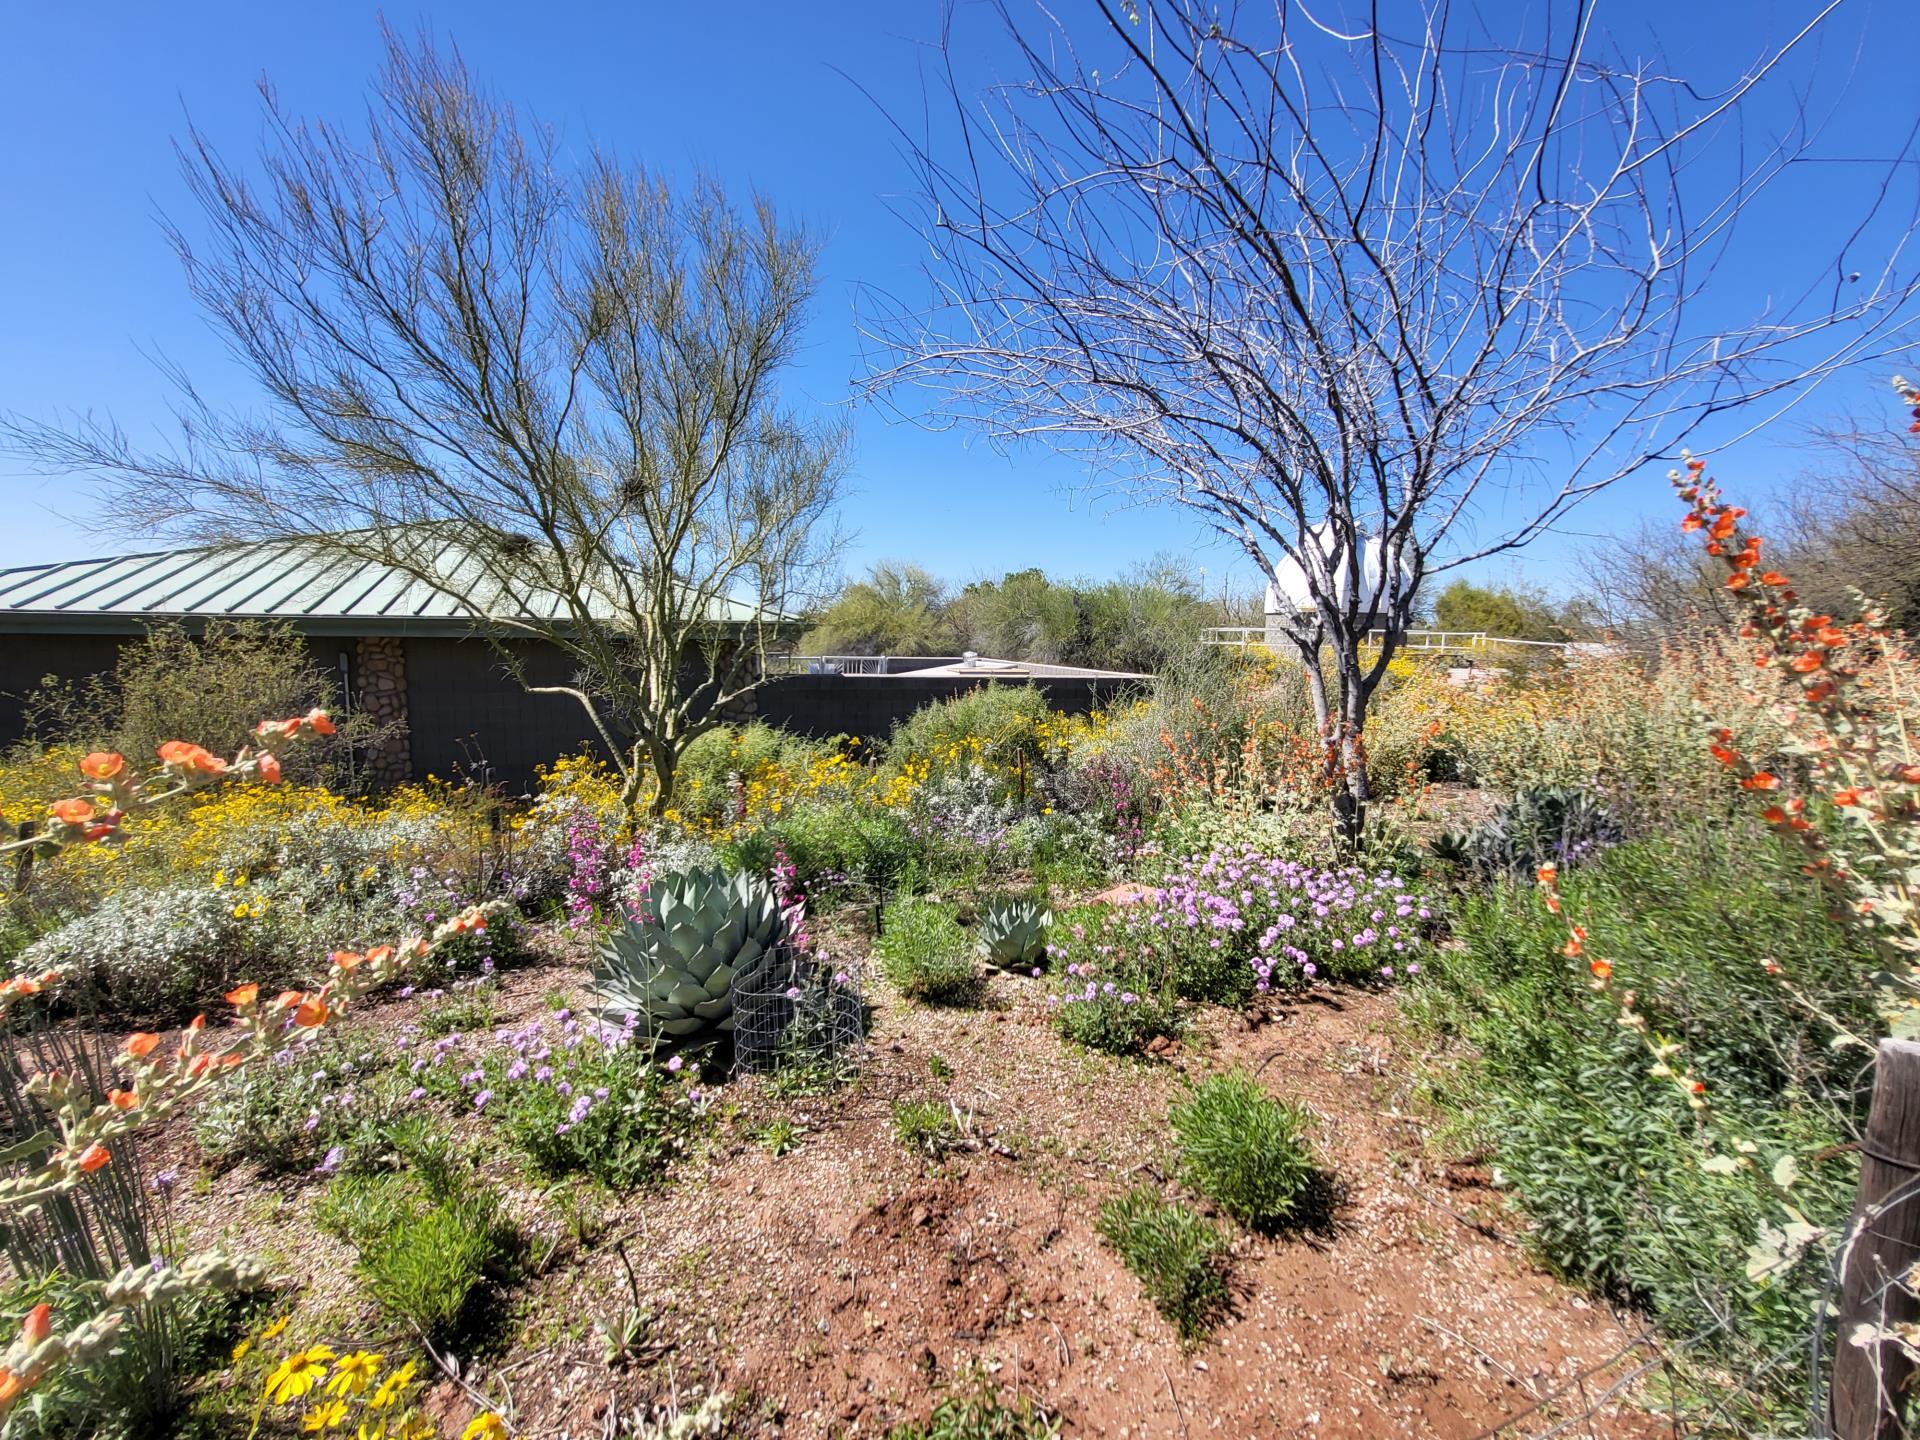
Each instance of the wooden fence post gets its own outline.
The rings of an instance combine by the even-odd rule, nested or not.
[[[1888,1039],[1879,1044],[1869,1117],[1861,1148],[1861,1172],[1842,1282],[1830,1403],[1833,1440],[1896,1440],[1907,1433],[1903,1423],[1907,1386],[1915,1367],[1902,1348],[1888,1341],[1862,1346],[1851,1344],[1851,1334],[1862,1324],[1888,1327],[1920,1319],[1920,1302],[1906,1276],[1920,1258],[1920,1042]]]
[[[15,894],[24,893],[31,881],[33,866],[33,849],[29,847],[19,851],[16,861],[16,871],[14,881]],[[18,829],[16,838],[23,840],[31,839],[38,831],[34,821],[22,821]]]

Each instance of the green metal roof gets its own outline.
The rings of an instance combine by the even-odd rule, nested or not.
[[[296,539],[134,554],[0,570],[0,632],[134,633],[157,621],[201,623],[209,619],[260,619],[286,622],[308,634],[465,636],[482,627],[446,591],[391,566]],[[558,595],[538,590],[515,594],[496,584],[496,599],[482,607],[489,616],[543,621],[566,616]],[[479,577],[479,561],[455,539],[436,542],[426,560],[454,588],[465,590]],[[710,619],[721,624],[748,624],[757,613],[751,605],[723,598],[710,603]],[[613,619],[612,606],[595,606]]]

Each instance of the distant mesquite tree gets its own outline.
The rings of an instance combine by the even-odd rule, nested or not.
[[[1797,108],[1772,142],[1737,133],[1748,102],[1839,7],[1829,3],[1786,43],[1710,94],[1672,66],[1619,58],[1582,0],[1531,7],[1300,5],[1291,0],[1099,0],[1073,11],[1001,1],[992,5],[1018,57],[1017,77],[970,95],[949,33],[922,129],[900,132],[916,164],[932,288],[925,299],[873,296],[866,309],[871,391],[929,423],[973,423],[1003,441],[1036,440],[1083,455],[1101,481],[1132,497],[1186,506],[1270,573],[1287,556],[1303,570],[1310,601],[1282,618],[1340,777],[1333,805],[1345,834],[1358,837],[1368,801],[1360,731],[1416,592],[1430,574],[1533,539],[1585,498],[1652,458],[1728,435],[1700,428],[1725,411],[1768,417],[1834,369],[1882,354],[1914,320],[1915,282],[1895,272],[1913,212],[1911,151],[1858,171],[1858,213],[1836,216],[1832,249],[1773,258],[1787,274],[1731,320],[1728,294],[1702,305],[1745,208],[1814,151],[1817,132]]]

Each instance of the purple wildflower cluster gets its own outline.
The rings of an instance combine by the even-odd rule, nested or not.
[[[419,1046],[410,1068],[425,1091],[496,1117],[517,1145],[542,1169],[550,1173],[584,1171],[613,1184],[628,1185],[657,1170],[678,1147],[681,1131],[705,1109],[700,1091],[686,1084],[696,1073],[680,1056],[657,1057],[639,1036],[637,1015],[616,1026],[563,1009],[493,1032],[489,1046],[455,1033],[427,1042],[405,1035],[401,1041]]]
[[[1325,978],[1394,978],[1397,969],[1417,974],[1425,924],[1433,916],[1428,900],[1391,871],[1372,872],[1359,866],[1325,869],[1249,851],[1216,851],[1187,857],[1141,905],[1136,921],[1176,945],[1201,946],[1244,958],[1253,968],[1258,991]]]

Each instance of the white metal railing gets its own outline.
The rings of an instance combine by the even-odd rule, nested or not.
[[[767,656],[766,672],[771,675],[883,675],[888,673],[888,656],[829,655],[809,656],[782,654]]]
[[[1496,636],[1483,632],[1470,632],[1412,629],[1400,633],[1398,648],[1404,651],[1451,652],[1481,651],[1493,647],[1520,646],[1566,650],[1570,642],[1539,641]],[[1203,630],[1203,644],[1244,649],[1266,644],[1269,631],[1265,626],[1226,626]],[[1380,643],[1387,633],[1383,628],[1368,631],[1369,642]]]

